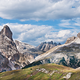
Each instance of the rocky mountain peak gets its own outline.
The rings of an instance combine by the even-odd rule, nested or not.
[[[13,40],[12,37],[12,32],[8,26],[6,24],[2,30],[1,30],[0,34],[2,34],[6,36],[10,39]]]
[[[53,44],[53,41],[49,42],[47,43],[49,44]]]
[[[59,43],[57,44],[55,41],[53,44],[53,41],[49,41],[51,42],[44,42],[40,44],[40,45],[35,48],[42,51],[47,51],[52,48],[58,45],[62,45]]]
[[[80,38],[80,33],[78,33],[77,36],[78,37]]]
[[[66,42],[65,44],[72,42],[76,37],[74,36],[70,37],[69,37]]]

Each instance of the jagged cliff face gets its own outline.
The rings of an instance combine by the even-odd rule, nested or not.
[[[38,50],[40,50],[45,52],[58,45],[62,45],[59,43],[60,44],[55,43],[54,44],[52,40],[51,42],[44,42],[40,44],[40,45],[35,48]]]
[[[45,53],[35,58],[35,61],[39,61],[43,64],[48,63],[53,63],[60,64],[74,68],[80,67],[80,36],[79,38],[80,34],[77,34],[79,35],[75,38],[76,37],[69,38],[66,42],[68,43],[61,45],[57,46],[51,49]]]
[[[3,71],[13,70],[22,68],[23,67],[26,65],[28,65],[31,61],[33,58],[34,60],[33,56],[29,55],[26,56],[26,55],[20,53],[17,49],[16,45],[13,40],[12,37],[12,33],[10,29],[6,24],[2,30],[1,29],[0,36],[0,72]]]

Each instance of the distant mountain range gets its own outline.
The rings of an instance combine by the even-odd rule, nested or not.
[[[51,42],[44,42],[40,44],[40,45],[35,48],[38,50],[40,50],[45,52],[54,47],[58,45],[62,45],[61,44],[61,43],[56,44],[58,43],[54,42],[54,44],[52,40]]]

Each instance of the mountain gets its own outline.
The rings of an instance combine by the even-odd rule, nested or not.
[[[35,58],[35,61],[39,61],[42,63],[40,64],[51,63],[62,64],[63,65],[74,68],[80,67],[80,33],[78,33],[77,37],[68,38],[65,44],[56,46],[44,53],[40,55]]]
[[[56,43],[51,42],[53,41],[49,42],[44,42],[39,45],[40,46],[35,47],[26,43],[21,42],[17,40],[14,41],[12,37],[12,32],[8,26],[6,24],[3,29],[0,32],[0,61],[1,59],[0,64],[0,72],[12,70],[20,69],[24,67],[28,67],[33,66],[37,64],[40,65],[38,64],[53,63],[60,64],[70,67],[75,68],[80,67],[80,33],[77,34],[77,37],[74,37],[74,36],[67,39],[66,43],[61,45],[59,42],[58,44]],[[35,62],[38,61],[37,63]]]
[[[1,68],[0,66],[0,72],[5,71],[13,70],[20,69],[29,64],[35,61],[35,58],[41,54],[43,54],[44,51],[36,48],[36,47],[30,45],[26,43],[21,42],[17,40],[14,41],[12,37],[12,32],[8,26],[6,24],[0,32],[0,56],[1,62],[0,64]],[[48,45],[52,46],[50,45],[53,44],[52,42],[48,42]],[[57,45],[56,42],[55,45]],[[45,51],[47,50],[46,48]],[[4,65],[5,63],[5,67]]]
[[[34,58],[42,54],[52,48],[58,45],[62,45],[60,43],[56,44],[58,43],[53,43],[53,41],[49,42],[44,42],[39,45],[40,46],[35,47],[26,43],[21,42],[21,41],[16,40],[14,41],[19,52],[25,55],[32,55]]]
[[[22,41],[15,40],[15,43],[17,47],[18,51],[26,56],[30,55],[34,58],[39,55],[43,53],[43,52],[44,51],[38,50],[33,46],[26,43],[20,42]],[[32,61],[34,61],[33,59]]]
[[[6,24],[2,30],[1,30],[0,34],[3,35],[7,36],[7,37],[13,41],[12,37],[12,33],[10,29]]]
[[[5,71],[13,70],[18,69],[20,69],[26,65],[28,65],[31,61],[32,60],[33,62],[34,59],[32,55],[27,55],[27,56],[23,54],[20,53],[17,48],[15,43],[14,42],[12,38],[12,32],[8,26],[6,24],[4,27],[0,32],[0,72]]]
[[[56,41],[54,44],[53,41],[50,42],[44,42],[40,44],[40,45],[35,48],[38,50],[40,50],[45,52],[54,47],[58,45],[62,45],[59,43],[57,45]]]
[[[74,69],[72,69],[72,68],[61,65],[53,64],[43,64],[45,65],[40,65],[28,68],[17,70],[9,71],[0,73],[0,80],[79,80],[80,78],[80,68]]]
[[[16,40],[14,41],[17,47],[18,51],[20,51],[22,53],[26,52],[29,48],[30,49],[35,48],[35,47],[26,43],[21,42],[21,41]]]

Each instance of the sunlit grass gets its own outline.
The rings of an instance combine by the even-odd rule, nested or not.
[[[73,80],[75,77],[75,80],[76,80],[80,79],[80,75],[79,77],[80,73],[80,70],[79,69],[75,69],[67,67],[62,65],[59,65],[51,63],[49,64],[44,64],[37,66],[32,67],[19,70],[16,70],[4,72],[0,73],[0,80],[66,80],[62,78],[64,77],[62,76],[66,76],[67,74],[67,73],[71,72],[72,74],[70,79],[68,80]],[[40,71],[36,71],[36,69],[40,68],[39,69],[43,68],[49,71],[49,73],[45,73]],[[58,71],[53,74],[51,75],[49,74],[53,71],[54,71],[54,70]]]

